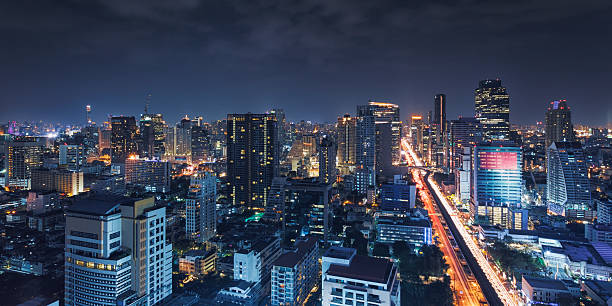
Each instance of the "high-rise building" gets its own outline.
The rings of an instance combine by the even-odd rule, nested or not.
[[[322,244],[326,246],[330,228],[330,224],[329,220],[330,212],[330,200],[333,195],[331,190],[332,184],[319,183],[318,179],[305,178],[288,180],[284,187],[287,198],[287,204],[284,211],[286,230],[285,234],[291,238],[301,235],[307,234],[319,238]],[[304,213],[308,215],[304,219]]]
[[[85,165],[87,161],[87,157],[84,146],[80,145],[60,145],[59,150],[59,167],[65,166],[68,170],[79,171]]]
[[[416,201],[416,185],[402,178],[401,175],[395,175],[392,183],[383,183],[380,192],[380,208],[384,211],[395,211],[404,212],[415,207]]]
[[[6,169],[5,180],[5,186],[10,188],[12,187],[26,189],[30,189],[31,185],[31,173],[33,169],[41,167],[43,164],[43,146],[35,138],[26,138],[16,139],[5,144],[5,149],[4,168]]]
[[[277,135],[277,120],[275,115],[267,114],[248,114],[229,114],[227,120],[227,175],[229,179],[230,202],[235,205],[244,205],[251,209],[263,210],[267,203],[267,198],[273,178],[278,175],[279,165],[279,147]]]
[[[546,125],[546,149],[554,142],[569,142],[574,141],[575,137],[571,117],[571,113],[570,109],[567,105],[567,102],[564,98],[563,100],[558,100],[551,102],[546,113],[545,123]]]
[[[442,131],[446,131],[446,95],[444,94],[438,94],[434,96],[434,112],[433,123],[435,124],[439,124]]]
[[[183,157],[186,159],[190,160],[191,158],[192,124],[193,126],[192,121],[188,117],[184,117],[176,126],[175,131],[175,157],[178,156]]]
[[[336,145],[334,141],[327,135],[323,135],[320,140],[318,156],[319,162],[319,179],[322,183],[331,184],[335,182],[337,174],[336,171]]]
[[[450,161],[450,168],[456,169],[461,167],[461,157],[465,147],[471,147],[483,141],[483,132],[479,121],[471,117],[461,117],[456,120],[451,120],[450,125],[450,144],[449,142],[451,156]]]
[[[137,129],[135,119],[133,116],[128,117],[126,116],[119,116],[117,117],[111,117],[111,124],[112,128],[111,135],[111,157],[113,162],[123,163],[128,156],[138,153],[137,142]]]
[[[133,155],[125,160],[125,183],[142,187],[149,192],[161,192],[163,193],[170,192],[171,174],[171,166],[169,162],[156,159],[142,158]]]
[[[165,207],[155,207],[153,198],[141,200],[105,195],[98,195],[76,202],[66,211],[65,288],[65,305],[155,305],[172,293],[172,247],[166,241]]]
[[[370,112],[368,114],[369,108],[364,108],[359,111],[360,115],[357,120],[356,133],[356,188],[358,192],[365,194],[370,186],[374,186],[376,183],[375,163],[376,157],[376,123],[374,115]]]
[[[284,305],[302,305],[318,281],[319,268],[318,257],[319,248],[317,239],[310,238],[304,239],[297,239],[294,248],[287,252],[282,254],[273,264],[271,274],[271,305],[277,306]]]
[[[401,305],[400,288],[397,266],[389,259],[357,255],[354,249],[331,246],[322,258],[322,273],[321,292],[323,305],[355,305],[365,301],[374,305]]]
[[[281,147],[286,145],[290,145],[291,144],[288,133],[288,124],[287,122],[285,113],[283,109],[280,109],[276,108],[278,109],[273,109],[269,111],[269,113],[275,115],[277,120],[278,134],[278,140]]]
[[[423,121],[422,116],[413,114],[411,117],[410,134],[412,142],[412,146],[416,153],[423,157],[423,135],[424,125]]]
[[[337,152],[338,156],[338,165],[341,171],[341,174],[348,174],[356,164],[356,140],[357,118],[347,114],[342,117],[338,117],[337,128],[338,144],[338,148]]]
[[[186,201],[186,233],[189,238],[202,242],[207,241],[215,235],[216,231],[216,182],[217,178],[214,172],[204,171],[199,171],[191,177],[190,189]]]
[[[99,132],[99,136],[98,145],[99,154],[106,154],[110,155],[111,143],[112,130],[110,129],[101,128]]]
[[[193,163],[198,163],[205,162],[209,155],[208,148],[210,143],[207,129],[202,125],[197,125],[192,127],[191,134],[191,158]]]
[[[390,103],[370,101],[367,105],[359,105],[357,108],[357,116],[359,117],[373,115],[375,118],[375,125],[387,123],[391,125],[391,141],[390,145],[392,159],[392,163],[396,164],[401,161],[400,147],[401,143],[401,127],[402,123],[400,119],[400,110],[398,105]],[[377,151],[382,152],[382,149]],[[386,148],[388,152],[389,147]]]
[[[483,80],[479,82],[479,86],[475,91],[475,118],[482,124],[485,140],[494,140],[509,139],[510,128],[509,117],[510,112],[509,101],[509,95],[505,87],[503,87],[500,78],[493,80]]]
[[[498,225],[509,228],[518,229],[525,229],[527,220],[521,207],[522,189],[522,149],[511,142],[493,142],[491,143],[482,143],[474,147],[473,157],[471,205],[470,209],[474,220],[480,224]],[[514,225],[518,222],[519,226]]]
[[[376,214],[376,227],[377,233],[376,238],[378,242],[391,244],[397,241],[404,241],[409,244],[418,249],[425,245],[432,245],[432,227],[430,219],[426,210],[421,208],[417,208],[400,212],[382,212]]]
[[[141,146],[139,149],[139,155],[145,157],[151,158],[155,156],[155,130],[153,121],[151,116],[147,114],[142,114],[140,120],[140,136]]]
[[[585,153],[580,143],[576,142],[553,142],[547,150],[547,200],[549,213],[563,215],[571,217],[584,217],[586,211],[588,211],[592,205],[592,201],[588,173],[588,167]]]

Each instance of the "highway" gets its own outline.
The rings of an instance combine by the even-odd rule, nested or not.
[[[448,202],[431,175],[429,175],[426,185],[433,197],[434,195],[438,207],[445,217],[448,226],[454,233],[454,237],[465,254],[466,259],[470,261],[474,272],[481,288],[490,305],[522,305],[521,299],[510,292],[498,275],[492,267],[490,262],[486,259],[482,251],[465,228],[463,224],[457,215],[455,210]],[[410,158],[407,158],[411,164],[418,167],[423,167],[423,163],[414,152],[406,139],[402,140],[402,148]],[[426,171],[413,169],[413,171],[419,172],[417,176],[422,182],[422,176]],[[450,237],[445,230],[442,236]]]

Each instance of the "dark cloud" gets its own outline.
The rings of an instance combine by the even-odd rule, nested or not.
[[[612,3],[606,0],[476,1],[348,1],[289,1],[253,0],[216,1],[182,0],[167,1],[87,0],[24,1],[0,2],[0,34],[4,39],[0,54],[0,102],[10,107],[0,115],[0,120],[21,119],[77,120],[83,104],[91,103],[98,118],[111,113],[136,113],[141,110],[145,94],[153,92],[153,109],[165,113],[172,121],[185,113],[203,114],[209,119],[221,118],[227,112],[262,111],[274,106],[284,107],[291,119],[332,120],[337,114],[354,111],[354,106],[371,98],[388,99],[401,105],[405,114],[430,110],[434,93],[445,92],[449,98],[449,116],[473,114],[473,90],[480,78],[501,77],[511,92],[512,120],[520,124],[541,120],[546,101],[561,97],[569,98],[578,121],[599,124],[611,123],[612,113],[607,88],[612,72],[608,51],[612,45],[612,30],[608,17],[612,10]]]

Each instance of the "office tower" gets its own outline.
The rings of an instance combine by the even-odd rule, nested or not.
[[[84,191],[84,181],[83,172],[71,171],[67,170],[38,168],[32,170],[31,190],[46,192],[55,191],[62,195],[70,197],[71,196],[76,195]]]
[[[138,156],[131,156],[125,160],[125,183],[128,184],[142,187],[149,192],[159,192],[163,193],[170,192],[171,174],[171,166],[169,162],[156,159],[142,158]]]
[[[393,135],[392,124],[387,122],[383,123],[377,123],[375,133],[376,133],[375,142],[376,143],[375,162],[376,176],[380,178],[386,178],[390,176],[393,172],[393,152],[388,149],[392,147]]]
[[[549,213],[578,218],[584,217],[585,213],[590,209],[592,203],[588,173],[588,167],[585,153],[579,142],[553,142],[547,150],[547,200]]]
[[[357,114],[359,117],[373,115],[375,118],[375,125],[387,123],[391,124],[391,147],[392,163],[397,165],[401,160],[400,148],[401,142],[401,127],[402,123],[400,119],[400,110],[398,105],[389,103],[371,101],[366,105],[359,105],[357,108]],[[384,152],[380,148],[377,152]],[[389,150],[388,146],[385,150]]]
[[[608,199],[604,200],[595,200],[595,202],[597,209],[597,223],[607,225],[612,225],[612,199]]]
[[[323,305],[355,305],[367,301],[376,305],[402,305],[400,295],[400,283],[397,266],[389,259],[357,255],[354,249],[331,246],[322,258],[322,288],[321,292]]]
[[[216,188],[216,184],[217,178],[214,172],[206,171],[199,171],[191,177],[190,189],[186,201],[186,235],[191,239],[201,242],[207,241],[215,235],[216,231],[216,199],[217,195]]]
[[[4,168],[6,169],[4,186],[11,188],[30,189],[31,185],[31,171],[43,165],[43,145],[33,138],[27,138],[15,139],[5,144],[5,149]]]
[[[574,141],[574,133],[571,118],[571,113],[570,109],[567,105],[567,101],[564,99],[562,100],[558,100],[551,102],[546,113],[545,123],[546,125],[546,149],[554,142],[569,142]]]
[[[492,140],[509,139],[509,131],[510,127],[509,118],[510,111],[509,102],[509,96],[505,87],[503,87],[500,79],[494,80],[483,80],[479,82],[479,86],[475,91],[475,118],[482,124],[485,140]]]
[[[416,249],[420,248],[424,245],[432,245],[432,228],[430,219],[426,210],[421,208],[417,209],[411,209],[400,213],[396,212],[388,212],[384,211],[376,214],[376,227],[377,233],[376,238],[378,242],[383,243],[391,244],[397,241],[404,241],[412,246]]]
[[[347,114],[342,117],[338,117],[337,125],[338,147],[337,155],[338,153],[338,167],[340,168],[341,174],[345,175],[351,172],[356,163],[356,140],[357,118]]]
[[[91,113],[91,107],[90,105],[86,105],[86,119],[87,125],[90,125],[92,122],[90,115]]]
[[[192,127],[191,134],[191,159],[194,164],[198,164],[206,161],[209,154],[208,149],[210,143],[209,139],[208,132],[203,125],[197,125]]]
[[[137,154],[137,129],[135,119],[134,117],[120,116],[116,117],[111,117],[111,124],[112,128],[111,135],[111,157],[113,162],[123,163],[127,157],[133,154]]]
[[[472,216],[477,223],[493,225],[498,225],[509,228],[520,229],[515,226],[515,219],[519,218],[523,229],[526,225],[526,218],[521,216],[522,178],[521,174],[522,168],[522,149],[513,143],[507,142],[480,143],[474,147],[473,157],[471,207]]]
[[[434,112],[433,123],[435,124],[439,124],[442,132],[446,130],[446,95],[444,94],[438,94],[434,96]]]
[[[459,155],[458,159],[461,161],[459,163],[460,167],[455,169],[455,177],[456,195],[458,199],[462,204],[467,205],[470,200],[471,186],[472,156],[472,146],[464,146],[462,151]]]
[[[97,152],[101,155],[106,154],[110,155],[112,130],[111,129],[107,129],[101,128],[99,132],[98,148],[99,152]]]
[[[434,114],[432,122],[433,135],[432,140],[432,151],[435,166],[447,169],[449,168],[449,153],[448,124],[446,120],[446,96],[443,94],[437,94],[434,98]]]
[[[422,118],[422,116],[413,114],[411,117],[410,134],[412,145],[414,151],[421,156],[423,156],[423,140],[424,124]]]
[[[330,200],[333,195],[332,190],[332,184],[327,184],[319,182],[317,178],[306,178],[304,179],[291,179],[287,180],[284,186],[286,198],[286,205],[283,212],[285,228],[285,235],[291,239],[301,235],[309,234],[320,239],[320,243],[326,246],[330,228],[329,216],[330,214]],[[307,217],[303,218],[306,213]]]
[[[483,141],[483,132],[479,121],[471,117],[461,117],[456,120],[451,120],[450,125],[450,142],[449,144],[451,156],[450,161],[450,168],[456,169],[461,167],[461,158],[465,147],[471,147]]]
[[[81,145],[60,145],[59,150],[59,167],[65,167],[69,170],[74,171],[78,171],[86,164],[87,160],[87,156],[84,147]]]
[[[368,108],[360,111],[360,115],[357,120],[356,133],[356,188],[358,192],[365,194],[370,186],[374,186],[376,182],[375,164],[376,142],[376,126],[374,114],[368,112]]]
[[[153,121],[151,115],[147,114],[142,114],[140,121],[140,132],[141,142],[142,144],[140,149],[139,147],[139,152],[140,156],[151,158],[155,156],[155,129]]]
[[[269,113],[274,115],[275,116],[277,120],[278,134],[278,141],[281,147],[286,145],[290,145],[291,144],[288,133],[288,126],[285,113],[283,109],[273,109],[269,111]]]
[[[326,184],[333,184],[336,180],[337,173],[336,172],[336,145],[334,141],[327,135],[323,135],[320,142],[319,149],[318,157],[319,163],[319,181]]]
[[[279,161],[279,148],[277,136],[277,123],[275,115],[265,114],[248,114],[229,114],[227,120],[227,175],[229,179],[230,200],[233,205],[244,205],[251,209],[263,210],[267,203],[267,198],[273,178],[278,175]]]
[[[395,175],[392,183],[383,183],[380,192],[380,209],[384,211],[392,211],[405,212],[412,208],[414,208],[416,203],[416,186],[415,184],[405,180],[399,175]]]
[[[105,195],[97,195],[75,202],[66,212],[65,291],[65,305],[155,305],[172,293],[172,246],[166,243],[165,207],[155,207],[153,198],[141,200]]]
[[[297,239],[293,249],[281,255],[275,261],[272,266],[271,277],[271,305],[277,306],[284,305],[302,305],[318,281],[319,266],[318,259],[319,248],[317,239],[311,237],[303,239]]]
[[[175,131],[175,156],[179,156],[189,160],[191,159],[191,142],[192,138],[191,134],[192,130],[192,121],[188,117],[184,117],[177,125]]]

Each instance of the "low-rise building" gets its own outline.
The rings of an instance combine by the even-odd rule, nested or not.
[[[608,306],[612,305],[612,282],[606,281],[602,281],[586,280],[582,282],[581,288],[585,292],[587,296],[600,305],[608,305]]]
[[[556,303],[563,299],[571,296],[569,289],[566,286],[563,281],[545,278],[536,278],[528,276],[522,276],[522,292],[526,298],[527,305],[532,305]]]
[[[357,255],[355,249],[336,247],[330,247],[322,258],[322,304],[334,306],[347,305],[369,305],[373,306],[386,305],[397,306],[401,305],[400,294],[400,284],[397,267],[393,262],[387,259]]]
[[[426,212],[424,213],[419,213],[420,209],[414,209],[404,214],[378,214],[376,218],[376,228],[378,233],[377,237],[377,241],[383,243],[392,243],[396,241],[404,241],[418,248],[424,245],[428,245],[432,243],[432,229],[430,220]]]
[[[553,246],[543,245],[542,248],[544,261],[547,267],[554,271],[568,271],[574,277],[585,279],[591,279],[608,281],[612,280],[612,248],[609,244],[597,242],[598,243],[582,243],[562,241],[559,246]]]
[[[205,275],[209,273],[213,273],[216,269],[216,260],[217,258],[215,250],[208,251],[204,250],[191,250],[183,254],[179,259],[179,272],[191,275]]]

